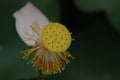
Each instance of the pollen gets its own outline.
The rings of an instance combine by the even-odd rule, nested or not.
[[[49,50],[48,51],[54,52],[59,53],[57,52],[62,52],[66,51],[69,47],[71,43],[71,39],[72,41],[71,36],[71,35],[67,28],[63,25],[59,23],[50,23],[48,24],[43,28],[42,33],[42,38],[41,36],[42,40],[42,43],[45,48]]]

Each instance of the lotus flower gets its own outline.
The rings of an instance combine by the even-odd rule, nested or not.
[[[45,15],[30,2],[26,2],[28,3],[20,9],[21,10],[16,11],[13,15],[16,20],[16,29],[20,37],[23,41],[26,44],[31,47],[31,48],[25,51],[24,54],[23,58],[26,59],[28,59],[31,54],[32,56],[32,60],[31,58],[29,62],[27,62],[33,64],[33,66],[34,66],[42,71],[42,73],[52,74],[50,73],[56,74],[64,70],[66,64],[70,62],[71,61],[67,58],[69,57],[73,58],[69,52],[67,50],[70,46],[72,40],[71,35],[71,34],[67,28],[63,25],[59,23],[55,22],[50,22]]]

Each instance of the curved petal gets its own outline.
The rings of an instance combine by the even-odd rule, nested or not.
[[[14,13],[13,16],[15,17],[16,21],[16,28],[19,35],[26,44],[32,46],[35,44],[35,40],[38,38],[35,36],[34,36],[33,32],[30,26],[32,26],[36,21],[40,27],[41,30],[44,26],[45,25],[50,22],[49,21],[46,17],[47,16],[43,16],[45,15],[39,10],[29,1],[30,2],[26,2],[28,3],[22,8]],[[24,38],[29,38],[27,37],[29,36],[24,33],[27,33],[33,36],[31,38],[33,38],[28,40]],[[30,35],[29,37],[30,39]]]

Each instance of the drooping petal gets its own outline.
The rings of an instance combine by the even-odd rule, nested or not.
[[[40,31],[44,26],[45,25],[48,23],[49,23],[49,21],[45,15],[39,10],[29,1],[30,2],[26,2],[28,3],[22,8],[14,13],[13,16],[15,17],[16,21],[16,28],[19,35],[26,44],[32,46],[35,44],[35,41],[37,38],[35,34],[35,32],[34,34],[30,26],[33,26],[36,22],[39,27],[40,25]],[[30,35],[29,36],[27,35],[26,34],[26,33]]]

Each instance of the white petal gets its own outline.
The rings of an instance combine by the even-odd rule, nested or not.
[[[30,27],[30,26],[34,24],[33,23],[37,22],[40,26],[40,28],[41,30],[44,26],[45,25],[50,22],[49,21],[46,17],[47,16],[43,16],[45,15],[39,10],[29,1],[30,2],[26,2],[28,3],[22,8],[14,13],[13,16],[15,17],[16,21],[16,28],[19,35],[26,44],[32,46],[35,44],[35,40],[37,39],[35,35],[34,38],[33,36],[34,40],[26,40],[24,39],[28,37],[29,36],[25,35],[26,32],[30,34],[34,34],[33,33]]]

